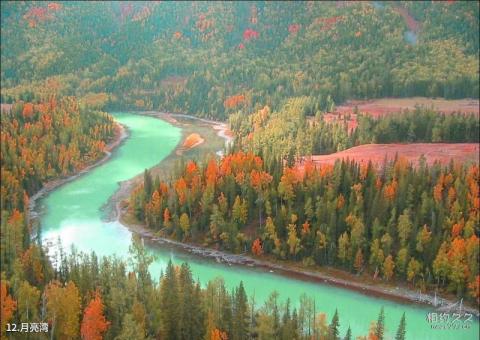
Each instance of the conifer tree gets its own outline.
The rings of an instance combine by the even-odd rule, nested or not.
[[[140,324],[138,324],[131,313],[126,313],[123,318],[122,325],[122,329],[119,335],[114,340],[142,340],[146,339],[144,331]]]
[[[347,330],[346,334],[344,338],[344,340],[350,340],[352,339],[352,335],[351,328],[350,325]]]
[[[243,285],[243,281],[240,281],[239,287],[235,291],[235,302],[234,307],[233,326],[233,330],[232,339],[243,340],[248,339],[248,302],[246,293]]]
[[[179,311],[178,310],[178,297],[179,297],[177,280],[175,270],[173,263],[169,260],[165,274],[161,279],[160,288],[160,303],[162,310],[169,311],[168,313],[162,313],[160,323],[160,332],[164,338],[171,339],[176,339],[179,337],[178,330]]]
[[[399,324],[395,338],[395,340],[405,340],[406,328],[406,324],[405,313],[403,313]]]
[[[339,325],[340,327],[339,321],[338,310],[336,309],[333,317],[329,326],[328,337],[330,340],[334,340],[339,339]]]
[[[153,191],[153,187],[152,178],[149,170],[145,169],[144,172],[144,187],[146,199],[149,200],[151,197]]]
[[[193,334],[193,320],[196,316],[191,313],[193,312],[192,307],[194,291],[193,282],[191,275],[190,269],[187,263],[182,263],[180,270],[178,282],[179,299],[178,304],[179,318],[178,322],[179,328],[179,334],[181,339],[186,339]]]
[[[380,311],[376,325],[375,332],[375,334],[378,340],[383,340],[384,334],[384,324],[385,318],[384,311],[384,307],[382,306]]]

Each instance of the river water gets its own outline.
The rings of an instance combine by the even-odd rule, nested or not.
[[[88,173],[54,190],[40,202],[42,235],[43,243],[55,243],[59,237],[64,248],[68,250],[72,244],[79,250],[87,252],[95,251],[98,256],[109,255],[127,256],[132,233],[118,221],[106,222],[102,208],[118,187],[118,183],[131,178],[158,163],[170,154],[180,140],[181,130],[164,121],[151,117],[125,113],[114,113],[115,118],[129,130],[130,135],[114,153],[111,159]],[[315,299],[317,311],[325,312],[329,322],[336,307],[339,312],[342,337],[349,325],[354,335],[367,335],[371,321],[376,320],[381,307],[385,308],[386,339],[393,339],[402,313],[406,312],[407,328],[407,339],[478,339],[479,321],[465,324],[469,329],[433,330],[425,317],[430,312],[435,312],[432,308],[408,304],[402,304],[323,284],[302,281],[275,274],[263,269],[227,265],[218,263],[167,247],[152,247],[147,244],[148,250],[155,254],[156,258],[150,269],[153,277],[157,279],[170,259],[177,264],[187,261],[190,265],[195,279],[199,279],[203,283],[220,276],[229,288],[237,286],[242,279],[248,296],[254,295],[257,304],[262,304],[274,289],[278,291],[282,300],[289,297],[295,305],[303,293]]]

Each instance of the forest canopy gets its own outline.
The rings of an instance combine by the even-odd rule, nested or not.
[[[402,3],[354,2],[158,2],[100,2],[89,4],[78,2],[2,2],[2,103],[30,95],[34,87],[42,87],[45,80],[55,81],[63,95],[72,95],[104,107],[151,109],[187,113],[224,120],[228,114],[240,110],[249,111],[259,105],[268,105],[275,109],[281,107],[285,98],[297,96],[309,96],[324,104],[330,97],[336,104],[347,99],[413,95],[451,98],[478,97],[479,2],[406,2]]]

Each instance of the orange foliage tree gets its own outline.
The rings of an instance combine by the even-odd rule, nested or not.
[[[3,278],[0,282],[0,297],[1,319],[0,317],[1,325],[0,323],[1,329],[1,335],[4,336],[5,332],[6,325],[11,319],[16,308],[16,301],[14,301],[8,293],[8,287],[6,282]]]
[[[262,246],[261,241],[258,237],[253,243],[252,248],[252,253],[257,256],[259,256],[263,254],[263,250]]]
[[[100,340],[103,338],[102,335],[108,328],[110,324],[106,319],[103,313],[104,307],[100,294],[97,291],[94,298],[90,302],[85,309],[82,323],[81,328],[81,333],[82,339],[87,340]]]
[[[213,328],[210,339],[213,340],[228,340],[228,336],[226,332],[222,332],[222,331],[216,328],[214,330]]]
[[[224,102],[224,107],[227,109],[231,109],[236,107],[240,105],[240,104],[244,104],[246,99],[244,95],[240,94],[241,95],[235,95],[227,98]]]

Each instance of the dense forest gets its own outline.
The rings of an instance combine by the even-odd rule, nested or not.
[[[207,2],[140,2],[105,2],[86,7],[80,2],[2,2],[2,94],[2,102],[11,102],[16,99],[31,101],[36,88],[42,88],[46,79],[57,84],[62,94],[75,95],[85,102],[107,108],[152,109],[187,113],[224,120],[229,114],[240,110],[248,112],[268,104],[274,110],[280,109],[287,97],[311,96],[326,110],[328,100],[337,103],[354,98],[374,98],[388,96],[438,96],[448,98],[478,97],[479,2],[396,3],[392,2]]]
[[[367,167],[339,160],[334,166],[316,167],[308,161],[301,167],[283,167],[279,163],[267,172],[261,157],[239,151],[226,156],[219,161],[213,158],[201,165],[191,160],[179,168],[170,182],[153,179],[146,170],[144,183],[133,192],[130,201],[133,214],[161,235],[236,252],[248,251],[254,255],[268,254],[277,258],[303,262],[305,266],[324,265],[337,266],[353,272],[369,271],[387,281],[397,277],[425,290],[435,287],[445,288],[460,296],[478,300],[478,257],[479,251],[478,232],[479,204],[478,193],[479,165],[422,166],[417,170],[400,158],[377,171],[370,163]]]
[[[243,339],[337,339],[345,335],[345,339],[353,339],[350,327],[345,334],[339,333],[341,318],[337,312],[327,320],[327,316],[316,309],[314,300],[302,295],[297,309],[289,300],[281,304],[277,291],[273,292],[267,301],[259,307],[253,298],[247,298],[242,282],[230,293],[221,278],[209,282],[203,288],[193,278],[188,264],[174,266],[171,262],[157,280],[151,277],[148,268],[153,259],[147,252],[138,238],[133,238],[128,262],[112,257],[98,259],[93,252],[89,255],[73,251],[67,256],[61,250],[58,258],[59,266],[45,274],[39,283],[32,273],[24,272],[20,263],[16,266],[9,281],[2,278],[2,337],[8,322],[36,322],[49,319],[51,333],[35,333],[35,339],[114,339],[121,340],[166,339],[208,339],[212,340]],[[377,318],[373,317],[368,334],[358,338],[383,339],[385,331],[385,315],[382,307]],[[396,332],[396,339],[405,340],[406,320],[403,314]],[[15,333],[18,339],[28,338],[28,333]]]

